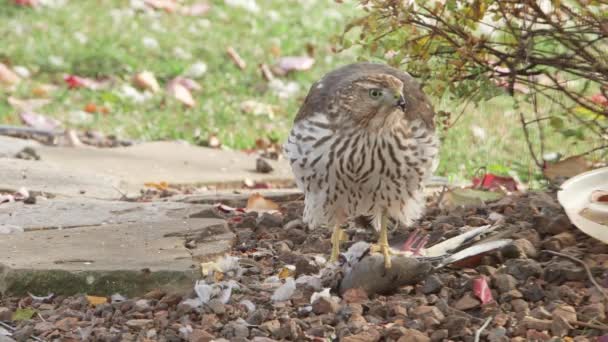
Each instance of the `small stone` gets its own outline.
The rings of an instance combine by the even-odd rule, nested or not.
[[[150,304],[149,300],[145,299],[138,299],[134,304],[134,309],[139,312],[144,312],[150,310],[151,307]]]
[[[34,329],[34,333],[37,335],[44,334],[50,331],[55,329],[55,325],[53,323],[46,321],[42,321],[44,322],[39,322],[35,324]]]
[[[442,341],[448,338],[449,336],[448,330],[446,329],[440,329],[438,330],[434,330],[430,337],[430,340],[433,342],[437,342]]]
[[[534,308],[529,315],[535,318],[548,320],[552,319],[552,314],[543,307],[541,306]]]
[[[452,315],[447,317],[442,326],[447,329],[449,333],[449,337],[461,336],[463,334],[469,323],[469,319],[465,317],[461,316]]]
[[[508,342],[511,340],[506,336],[507,330],[503,327],[498,327],[488,331],[487,341],[492,342]]]
[[[223,315],[226,311],[225,306],[219,299],[215,298],[214,298],[207,303],[207,305],[212,311],[214,313],[217,315]]]
[[[152,325],[154,321],[151,319],[130,319],[132,320],[127,320],[125,323],[128,327],[136,329],[141,329],[149,325]]]
[[[9,308],[5,307],[0,307],[0,321],[11,321],[12,316],[12,312]]]
[[[465,295],[453,304],[453,307],[458,310],[464,311],[472,309],[477,307],[481,304],[479,300],[476,298],[470,293],[466,293]]]
[[[521,238],[514,241],[510,244],[506,246],[501,249],[501,254],[506,258],[524,258],[528,257],[531,258],[535,258],[538,254],[537,250],[534,246],[530,241],[526,239]]]
[[[375,342],[380,340],[381,336],[379,332],[375,329],[372,328],[368,330],[354,335],[346,336],[341,339],[341,341],[348,342]]]
[[[560,233],[549,238],[543,243],[542,247],[546,249],[554,250],[555,251],[559,251],[567,247],[574,246],[576,243],[576,238],[573,233],[569,231],[564,232]]]
[[[343,300],[347,303],[363,303],[367,301],[368,301],[368,296],[366,292],[366,291],[361,288],[351,288],[344,292],[342,296]]]
[[[572,225],[570,221],[566,215],[562,213],[557,214],[551,213],[547,215],[543,215],[545,210],[543,210],[539,216],[535,217],[535,225],[540,233],[544,233],[548,235],[556,235],[567,231],[571,229]]]
[[[444,285],[440,278],[436,275],[432,275],[428,277],[427,277],[422,288],[422,292],[427,295],[430,294],[439,292],[440,290]]]
[[[533,284],[528,285],[521,289],[524,299],[534,302],[541,300],[545,297],[545,293],[541,286],[537,283],[533,283]]]
[[[32,335],[34,331],[34,327],[31,325],[24,325],[24,326],[17,328],[12,334],[12,338],[18,342],[22,342],[29,341],[29,340]]]
[[[569,322],[563,316],[557,315],[558,316],[554,316],[552,321],[551,328],[551,332],[553,336],[562,337],[568,335],[569,331],[574,328],[569,324]]]
[[[424,306],[419,306],[411,310],[411,316],[420,319],[425,323],[425,327],[428,329],[432,327],[441,323],[445,318],[444,314],[435,306],[430,306],[422,305]]]
[[[499,274],[494,277],[493,281],[493,285],[497,288],[500,293],[505,293],[515,289],[518,283],[516,278],[509,274]]]
[[[78,318],[74,317],[67,317],[55,322],[55,327],[60,330],[65,331],[70,331],[75,328],[78,322]]]
[[[281,328],[281,325],[279,321],[279,320],[274,319],[276,320],[273,320],[267,321],[260,325],[261,329],[266,331],[272,335],[277,335],[277,334]]]
[[[493,321],[495,325],[501,327],[505,326],[508,322],[510,318],[509,315],[508,315],[504,313],[499,313],[494,317]]]
[[[258,217],[256,221],[256,224],[261,227],[271,228],[272,227],[282,227],[282,223],[283,219],[282,215],[278,214],[264,213]]]
[[[256,171],[260,173],[269,173],[273,171],[274,170],[272,166],[271,166],[269,162],[262,158],[257,158],[256,161]]]
[[[584,306],[578,310],[579,321],[580,320],[584,322],[588,322],[592,320],[604,321],[606,317],[604,304],[600,303],[596,303]]]
[[[429,342],[432,340],[426,334],[418,330],[412,329],[407,329],[407,332],[397,341],[400,342]]]
[[[529,312],[529,304],[525,300],[519,299],[515,299],[511,301],[511,307],[512,305],[514,311],[517,313],[525,312],[525,313]]]
[[[470,216],[466,218],[466,225],[473,227],[477,227],[489,224],[489,221],[486,219],[482,217],[478,216]]]
[[[143,297],[147,299],[150,299],[161,300],[166,294],[167,293],[159,289],[155,289],[145,294]]]
[[[324,297],[318,297],[312,305],[312,309],[315,314],[320,315],[330,313],[335,313],[337,312],[339,308],[339,304],[337,302],[330,298]]]
[[[566,321],[570,322],[577,321],[577,313],[575,308],[571,306],[567,305],[558,305],[552,312],[553,317],[558,316],[559,316],[563,317]]]
[[[550,330],[552,325],[552,321],[548,320],[538,319],[530,316],[526,316],[521,322],[521,323],[525,328],[530,329],[534,329],[540,331],[546,331]]]
[[[521,281],[525,281],[530,277],[538,277],[542,273],[542,269],[539,263],[534,260],[528,259],[510,259],[505,262],[506,269],[506,273],[512,275],[517,279]]]
[[[543,275],[543,279],[550,283],[555,283],[560,284],[566,281],[579,281],[586,280],[587,278],[586,272],[583,267],[569,260],[559,259],[555,259],[545,266],[545,269]]]
[[[497,269],[494,267],[487,265],[481,265],[477,267],[477,270],[480,274],[492,277],[496,274]]]

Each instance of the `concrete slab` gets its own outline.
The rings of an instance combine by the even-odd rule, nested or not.
[[[58,164],[41,161],[25,160],[10,158],[0,158],[0,190],[14,191],[23,186],[31,191],[38,191],[58,195],[73,197],[85,197],[105,199],[117,199],[121,197],[121,192],[128,191],[128,186],[122,182],[120,178],[113,176],[70,168]]]
[[[142,203],[118,201],[110,201],[90,199],[74,199],[66,198],[41,201],[35,204],[25,204],[21,202],[7,203],[0,205],[0,224],[19,226],[25,230],[37,230],[80,227],[128,223],[147,223],[168,221],[178,219],[187,219],[191,214],[200,212],[209,206],[185,203],[171,202],[156,202]]]
[[[224,220],[197,218],[193,219],[177,219],[154,222],[127,224],[111,224],[99,226],[24,232],[20,234],[3,235],[0,242],[0,291],[4,294],[41,293],[72,294],[81,292],[107,295],[117,291],[129,295],[140,294],[153,288],[182,289],[191,289],[194,280],[200,277],[199,262],[228,252],[234,243],[235,235],[229,231]],[[195,243],[194,252],[184,246],[187,240]]]
[[[37,142],[32,140],[19,139],[6,136],[0,135],[0,158],[15,157],[13,156],[27,147],[35,148],[41,145]]]
[[[164,181],[175,184],[207,185],[212,184],[234,183],[241,184],[244,180],[285,182],[292,180],[292,175],[287,161],[269,161],[275,170],[267,174],[255,173],[256,156],[237,151],[222,150],[200,147],[180,142],[161,141],[144,143],[127,147],[109,148],[79,147],[81,148],[38,146],[36,150],[42,159],[36,162],[18,161],[6,158],[0,159],[0,188],[14,189],[19,186],[24,186],[31,190],[42,191],[69,196],[82,196],[109,199],[121,198],[121,191],[133,195],[139,192],[144,183]]]

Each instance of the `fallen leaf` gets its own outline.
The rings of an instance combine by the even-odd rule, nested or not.
[[[50,95],[51,93],[57,89],[57,87],[53,85],[47,84],[40,84],[42,85],[38,85],[33,88],[32,89],[32,94],[38,97],[46,97]]]
[[[236,66],[237,65],[243,71],[246,67],[246,63],[240,56],[233,47],[228,47],[226,51],[229,56]]]
[[[167,87],[167,93],[177,100],[185,105],[190,108],[195,107],[196,103],[190,91],[183,85],[177,82],[170,82]]]
[[[488,191],[464,188],[454,188],[446,191],[443,195],[440,206],[444,208],[454,208],[462,206],[466,207],[467,206],[476,207],[484,205],[487,202],[495,201],[505,196],[505,194],[497,191]]]
[[[60,127],[61,126],[61,122],[55,119],[30,111],[22,112],[19,115],[23,122],[27,125],[36,129],[52,131]]]
[[[482,304],[485,304],[494,301],[492,294],[488,285],[487,280],[484,276],[479,277],[473,280],[473,292],[476,297],[480,299]]]
[[[195,3],[189,6],[182,7],[180,11],[181,14],[191,16],[202,16],[208,13],[211,8],[211,7],[208,3],[204,2],[198,2],[200,3]]]
[[[154,188],[160,191],[164,191],[168,190],[168,183],[164,181],[162,181],[157,183],[153,182],[148,182],[144,183],[144,186]]]
[[[102,88],[105,84],[105,83],[90,78],[82,77],[74,75],[67,75],[63,77],[66,84],[67,84],[69,89],[85,88],[93,90],[97,90]]]
[[[25,111],[23,112],[33,111],[46,105],[52,101],[48,99],[30,99],[24,100],[16,98],[9,96],[6,101],[14,108],[19,111]]]
[[[200,84],[194,80],[189,78],[181,77],[176,77],[170,82],[175,82],[182,85],[190,91],[200,91],[202,88]]]
[[[21,79],[18,75],[7,66],[5,64],[1,63],[0,64],[0,83],[3,83],[7,85],[13,85],[19,83]]]
[[[543,167],[543,173],[548,179],[552,180],[556,180],[560,178],[567,178],[572,177],[584,172],[588,171],[592,169],[592,164],[582,156],[575,156],[553,163],[545,163]]]
[[[36,312],[37,312],[35,309],[31,308],[17,308],[13,314],[12,316],[12,320],[14,321],[18,321],[31,319]]]
[[[500,190],[504,189],[508,191],[518,191],[517,182],[511,177],[500,176],[490,173],[486,173],[483,177],[479,178],[475,177],[472,180],[473,186],[476,188],[480,188],[486,190]]]
[[[240,103],[240,108],[244,113],[256,115],[256,116],[261,115],[266,115],[270,118],[274,118],[274,111],[272,106],[268,104],[263,103],[253,100],[247,100]]]
[[[95,306],[107,303],[107,299],[106,297],[94,296],[86,296],[87,300],[91,306],[92,305]]]
[[[285,279],[295,274],[296,267],[293,265],[286,265],[280,270],[278,275],[279,279]]]
[[[136,74],[133,78],[133,83],[138,87],[142,89],[149,90],[154,93],[160,91],[160,86],[153,73],[149,71],[143,71]]]
[[[175,11],[177,7],[177,3],[175,1],[171,0],[144,0],[144,3],[148,6],[154,9],[159,10],[163,10],[171,13]]]
[[[279,205],[275,202],[271,200],[264,198],[260,193],[255,193],[250,195],[248,199],[246,209],[251,211],[270,210],[279,210]]]
[[[313,65],[315,61],[313,58],[306,56],[287,56],[279,59],[275,67],[277,73],[283,75],[293,71],[302,71],[309,70]]]

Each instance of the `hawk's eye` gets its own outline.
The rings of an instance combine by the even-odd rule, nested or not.
[[[382,90],[380,89],[374,88],[369,90],[369,96],[373,99],[377,99],[381,97],[382,95]]]

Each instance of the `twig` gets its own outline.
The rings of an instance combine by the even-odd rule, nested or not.
[[[245,62],[236,51],[233,47],[228,47],[226,51],[229,56],[234,63],[242,70],[246,69],[246,64]]]
[[[519,112],[520,118],[520,119],[524,133],[525,138],[530,154],[532,157],[537,167],[542,168],[542,164],[539,161],[533,149],[526,123],[523,113],[521,111]]]
[[[607,301],[608,300],[608,296],[601,285],[596,281],[588,265],[582,260],[573,256],[566,254],[558,252],[547,250],[542,250],[542,252],[545,252],[553,255],[558,256],[569,259],[578,263],[581,264],[584,268],[587,274],[589,279],[592,283],[600,292],[604,297]]]
[[[263,77],[268,81],[272,81],[274,78],[274,76],[268,65],[267,65],[263,63],[259,65],[259,67]]]
[[[481,334],[486,327],[488,326],[491,321],[493,317],[488,317],[483,325],[476,331],[474,340],[475,342],[479,342],[480,340]]]
[[[608,326],[601,324],[595,324],[586,322],[582,322],[577,320],[575,321],[568,321],[568,323],[569,323],[583,327],[586,327],[599,330],[603,330],[608,331]]]

